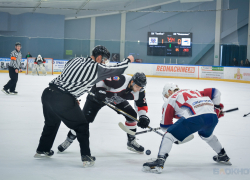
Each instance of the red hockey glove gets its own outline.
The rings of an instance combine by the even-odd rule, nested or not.
[[[218,118],[224,117],[224,114],[222,110],[224,109],[224,105],[220,103],[220,105],[214,105],[214,109],[216,113]]]

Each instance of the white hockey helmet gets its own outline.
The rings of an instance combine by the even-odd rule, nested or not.
[[[165,95],[169,96],[168,90],[170,90],[174,92],[175,90],[179,90],[178,84],[177,86],[175,83],[169,82],[170,83],[166,83],[164,86],[162,94],[165,98]]]
[[[37,59],[42,59],[42,56],[39,54],[37,57]]]

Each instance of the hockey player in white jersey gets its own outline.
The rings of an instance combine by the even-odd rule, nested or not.
[[[34,65],[32,71],[32,75],[34,75],[38,73],[39,69],[41,70],[43,75],[46,75],[47,74],[45,66],[46,60],[44,58],[43,59],[41,55],[38,55],[36,59],[34,61]]]
[[[148,108],[146,100],[144,87],[146,86],[146,77],[144,73],[140,73],[136,72],[133,77],[124,74],[119,76],[111,77],[97,83],[91,90],[95,95],[95,97],[88,95],[84,106],[82,110],[85,116],[89,123],[92,123],[100,109],[106,105],[100,101],[105,100],[130,115],[136,118],[139,116],[139,123],[125,116],[126,120],[125,124],[127,128],[135,132],[138,126],[142,128],[146,128],[150,122],[150,120],[146,115]],[[127,147],[128,150],[142,154],[144,151],[144,147],[140,145],[136,142],[135,136],[127,134],[128,138]],[[70,130],[65,141],[57,147],[60,153],[66,150],[76,138],[76,133],[72,130]],[[129,104],[128,100],[134,100],[134,105],[135,109]]]
[[[166,132],[163,138],[160,146],[157,160],[152,162],[148,162],[143,164],[143,171],[146,172],[161,173],[165,162],[168,156],[174,142],[178,140],[183,141],[187,137],[193,133],[198,132],[199,136],[219,155],[214,156],[213,159],[214,161],[228,165],[231,165],[229,158],[221,144],[215,135],[213,135],[214,128],[215,128],[218,122],[218,118],[225,116],[222,112],[224,106],[220,102],[220,97],[221,93],[218,89],[212,88],[205,89],[202,91],[192,90],[182,89],[184,90],[179,90],[178,86],[173,83],[167,83],[163,90],[163,94],[165,101],[162,112],[162,118],[160,126],[161,126],[162,130]],[[175,123],[173,125],[173,118],[180,119]]]

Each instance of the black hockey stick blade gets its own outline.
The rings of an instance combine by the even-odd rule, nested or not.
[[[225,113],[226,113],[239,110],[238,106],[237,108],[230,109],[225,111],[222,112]]]
[[[245,117],[249,115],[250,113],[246,114],[245,113],[243,117]]]

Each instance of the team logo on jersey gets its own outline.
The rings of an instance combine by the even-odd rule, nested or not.
[[[114,79],[112,80],[119,81],[120,77],[119,79],[119,76],[116,76],[112,78]]]

